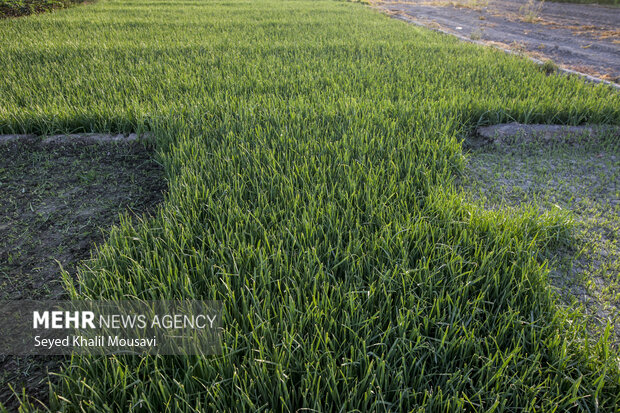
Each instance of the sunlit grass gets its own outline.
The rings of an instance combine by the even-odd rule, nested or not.
[[[557,309],[548,290],[541,251],[568,240],[566,216],[527,209],[517,213],[485,211],[449,188],[454,175],[464,164],[459,140],[472,126],[507,121],[569,123],[620,123],[620,96],[609,87],[589,85],[576,78],[546,76],[533,63],[395,21],[356,3],[327,1],[111,1],[20,20],[0,22],[0,131],[46,133],[70,131],[154,131],[170,184],[166,200],[154,218],[144,222],[123,222],[101,249],[97,260],[82,270],[74,297],[204,298],[224,301],[223,356],[207,358],[139,357],[73,358],[53,391],[51,408],[71,410],[278,410],[361,411],[426,409],[430,411],[486,410],[545,411],[616,406],[620,393],[618,362],[605,337],[590,343],[582,324]]]

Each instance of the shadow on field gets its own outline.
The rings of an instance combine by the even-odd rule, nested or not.
[[[137,141],[119,144],[57,142],[51,145],[38,141],[14,140],[0,144],[0,216],[0,299],[7,300],[34,299],[62,299],[64,294],[60,279],[60,267],[74,275],[78,262],[89,259],[94,246],[103,241],[109,228],[118,223],[120,214],[125,212],[131,217],[138,217],[152,210],[162,200],[165,183],[163,169],[153,158],[152,150],[144,143]],[[57,369],[63,357],[18,357],[0,356],[0,403],[10,410],[17,409],[19,403],[9,387],[10,383],[20,394],[23,387],[27,396],[46,402],[48,395],[47,372]]]
[[[569,309],[580,309],[586,314],[591,330],[601,335],[608,322],[613,326],[615,337],[611,340],[617,348],[620,344],[620,245],[617,240],[620,235],[620,200],[618,196],[620,177],[620,128],[539,126],[511,124],[479,129],[479,133],[466,140],[463,145],[469,150],[469,162],[459,182],[468,196],[483,203],[489,209],[532,207],[540,212],[568,212],[573,225],[571,243],[561,250],[547,251],[545,258],[549,260],[549,279],[552,286],[557,290],[562,301]]]

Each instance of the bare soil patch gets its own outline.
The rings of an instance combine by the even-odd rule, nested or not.
[[[12,18],[31,15],[31,14],[47,12],[62,8],[70,7],[77,4],[93,2],[89,0],[10,0],[0,0],[0,19],[7,18]]]
[[[0,275],[0,299],[8,300],[29,299],[62,299],[64,294],[60,279],[60,266],[73,275],[78,263],[90,258],[95,245],[104,240],[106,231],[119,222],[119,214],[127,212],[131,216],[140,216],[151,211],[162,200],[165,183],[163,170],[153,157],[152,150],[143,142],[135,141],[125,144],[92,144],[87,141],[49,140],[31,137],[30,139],[15,139],[0,145]],[[45,401],[47,397],[47,370],[53,370],[64,359],[57,357],[12,357],[0,356],[0,402],[10,409],[16,409],[17,401],[8,386],[9,382],[18,390],[24,386],[29,397]]]
[[[561,68],[572,70],[616,83],[620,83],[620,7],[585,4],[562,3],[519,0],[408,0],[395,2],[388,1],[374,3],[382,10],[396,17],[487,44],[501,47],[542,60],[550,59]]]
[[[579,309],[585,314],[594,337],[602,333],[608,322],[612,327],[615,346],[620,348],[620,137],[618,127],[586,127],[572,128],[544,125],[529,125],[509,124],[481,130],[483,135],[475,138],[476,144],[470,146],[468,166],[458,182],[473,202],[482,202],[486,209],[508,209],[535,208],[539,214],[552,213],[566,214],[572,225],[571,242],[557,250],[546,251],[543,258],[549,261],[549,282],[557,290],[562,303],[571,310]],[[508,129],[516,133],[509,140]],[[562,128],[573,133],[558,133]],[[489,136],[499,139],[495,143]],[[493,130],[498,133],[488,135]],[[480,145],[481,140],[488,143]]]

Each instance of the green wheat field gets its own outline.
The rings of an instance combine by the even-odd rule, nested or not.
[[[545,252],[572,243],[570,219],[562,212],[539,214],[534,210],[489,210],[465,197],[454,181],[467,162],[461,142],[477,126],[504,122],[577,124],[592,123],[620,124],[620,94],[610,86],[589,84],[578,78],[546,74],[532,62],[393,20],[363,4],[337,1],[211,0],[100,0],[92,4],[0,22],[0,133],[154,132],[157,161],[164,165],[167,187],[164,201],[150,218],[122,220],[99,249],[94,260],[80,268],[77,283],[66,281],[70,298],[212,299],[223,301],[222,355],[205,357],[73,356],[56,375],[47,408],[25,399],[24,410],[81,411],[225,411],[342,412],[347,411],[512,412],[617,411],[620,400],[620,362],[609,333],[590,335],[579,312],[562,309],[549,286]]]

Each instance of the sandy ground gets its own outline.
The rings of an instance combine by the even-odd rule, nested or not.
[[[620,7],[605,6],[597,5],[530,1],[524,0],[408,0],[395,2],[387,1],[375,3],[376,7],[396,17],[414,22],[488,44],[493,44],[543,60],[550,59],[560,67],[573,70],[620,84]]]

